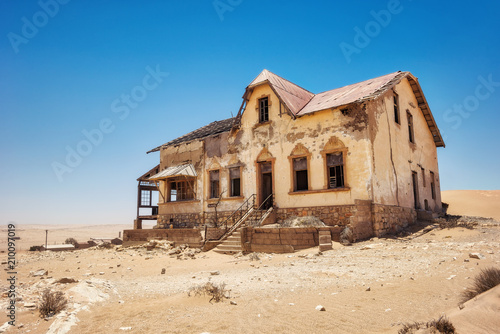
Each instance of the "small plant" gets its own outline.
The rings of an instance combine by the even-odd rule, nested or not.
[[[41,251],[43,250],[43,246],[31,246],[29,250],[30,251]]]
[[[491,267],[493,268],[482,269],[480,273],[475,277],[471,287],[467,288],[462,294],[461,304],[488,290],[500,284],[500,269]]]
[[[50,317],[58,313],[63,310],[66,306],[68,302],[62,291],[51,291],[50,288],[43,292],[39,306],[40,317],[44,318],[46,317]]]
[[[220,302],[224,299],[228,299],[230,298],[228,294],[230,292],[225,288],[226,284],[225,283],[215,284],[217,283],[207,282],[207,283],[200,285],[195,286],[189,289],[188,296],[194,295],[195,296],[207,295],[211,297],[209,301],[211,304],[213,299],[216,302]]]
[[[250,253],[249,256],[250,261],[259,261],[260,259],[259,255],[257,254],[259,253]]]
[[[426,323],[420,322],[416,322],[412,324],[404,324],[402,329],[398,330],[398,334],[412,334],[416,332],[421,329],[432,329],[437,330],[438,333],[449,334],[454,334],[456,333],[455,329],[453,325],[446,317],[442,316],[437,320],[432,320]]]
[[[76,250],[79,246],[78,241],[77,243],[76,239],[72,238],[68,238],[65,240],[65,244],[71,244],[75,246],[75,248]]]

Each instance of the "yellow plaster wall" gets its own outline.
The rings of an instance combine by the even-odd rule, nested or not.
[[[393,88],[399,96],[400,116],[400,124],[395,123],[392,91],[388,92],[377,100],[369,103],[369,108],[376,111],[372,114],[375,130],[371,134],[373,141],[374,158],[373,167],[374,171],[373,178],[373,198],[375,203],[413,207],[413,190],[411,172],[416,170],[418,178],[419,197],[420,207],[424,209],[424,200],[427,199],[430,208],[435,211],[441,210],[441,205],[439,181],[439,176],[436,147],[429,129],[408,81],[404,79]],[[413,115],[414,143],[410,143],[407,116],[407,110]],[[435,188],[436,200],[431,199],[430,174],[431,170],[435,175]],[[426,185],[424,188],[421,167],[425,170]]]
[[[238,158],[246,164],[243,173],[243,191],[246,197],[257,192],[257,169],[255,163],[257,156],[266,148],[274,159],[274,192],[276,196],[275,201],[279,207],[294,207],[353,204],[355,199],[370,199],[371,193],[370,173],[372,168],[371,145],[366,130],[350,132],[345,125],[354,121],[352,117],[343,115],[339,110],[326,110],[310,115],[301,117],[294,120],[282,107],[280,116],[280,104],[279,100],[268,84],[255,87],[248,102],[242,118],[240,141],[244,144]],[[312,192],[297,192],[297,194],[289,195],[293,182],[289,157],[297,144],[302,144],[310,152],[309,171],[309,190],[318,191],[325,189],[325,171],[324,162],[321,152],[328,141],[333,135],[341,140],[348,149],[345,164],[345,184],[351,189],[342,191]],[[270,121],[259,125],[258,114],[258,99],[268,95],[270,99],[269,116]]]

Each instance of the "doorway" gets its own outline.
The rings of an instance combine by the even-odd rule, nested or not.
[[[261,175],[260,194],[261,195],[259,204],[262,205],[262,209],[269,209],[273,204],[273,197],[269,195],[273,194],[273,183],[272,166],[272,162],[265,162],[259,163],[260,171]]]

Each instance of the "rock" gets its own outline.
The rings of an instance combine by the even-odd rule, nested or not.
[[[483,259],[486,257],[483,254],[479,253],[470,253],[469,256],[470,258],[479,259]]]
[[[64,284],[73,283],[77,283],[78,281],[78,280],[71,278],[62,278],[58,280],[57,279],[56,283]]]
[[[34,303],[24,303],[24,308],[33,309],[37,308],[36,307],[36,304]]]
[[[293,303],[289,303],[289,306],[294,306],[296,304]]]
[[[166,269],[164,268],[162,268],[161,273],[163,276],[166,272]]]
[[[230,301],[230,304],[232,305],[236,305],[238,304],[234,301]]]
[[[364,291],[371,291],[371,288],[369,287]]]
[[[212,275],[220,275],[220,271],[213,271],[209,273]]]
[[[132,329],[132,327],[121,327],[118,329],[122,330],[127,331]]]
[[[317,305],[315,309],[318,311],[326,311],[325,307],[321,305]]]
[[[30,272],[30,276],[37,277],[37,276],[41,276],[48,275],[48,271],[43,269],[39,269],[39,270],[32,272]]]
[[[454,278],[455,277],[457,276],[455,275],[451,275],[446,279],[449,280],[450,280]]]
[[[100,275],[104,275],[106,273],[102,272],[99,272]]]

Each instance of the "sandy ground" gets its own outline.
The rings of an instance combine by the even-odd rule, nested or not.
[[[499,333],[499,290],[468,302],[462,311],[458,307],[461,293],[482,268],[500,267],[500,224],[492,223],[474,228],[435,229],[423,234],[424,223],[415,227],[413,235],[395,238],[377,238],[347,246],[334,243],[334,249],[320,254],[313,248],[289,254],[258,254],[259,260],[252,259],[250,255],[240,256],[221,255],[213,252],[197,253],[189,249],[178,255],[163,249],[92,249],[70,252],[17,252],[18,267],[16,328],[8,327],[8,333],[267,333],[397,333],[403,323],[436,319],[445,313],[461,333]],[[38,311],[32,307],[46,287],[64,291],[70,302],[66,311],[47,321],[38,317]],[[85,240],[90,237],[117,236],[117,226],[96,227],[80,226],[64,230],[59,226],[50,235],[63,241],[68,237]],[[208,282],[225,283],[229,298],[220,303],[209,303],[209,297],[188,295],[189,289]],[[44,227],[20,232],[22,245],[38,244],[40,239],[29,240],[30,234],[37,237]],[[65,284],[55,282],[62,278],[74,278],[77,282]],[[5,311],[8,300],[4,294],[0,301],[0,307]],[[48,270],[47,275],[35,276],[31,273],[39,269]],[[2,292],[9,289],[3,278],[0,284]],[[5,314],[0,314],[0,325],[8,320]],[[480,259],[472,258],[470,253],[481,253]],[[316,311],[318,305],[323,305],[326,311]],[[3,252],[2,261],[7,259]]]
[[[488,191],[476,190],[453,190],[441,192],[442,201],[450,204],[448,211],[448,214],[486,217],[490,217],[500,221],[500,190],[492,190]]]

